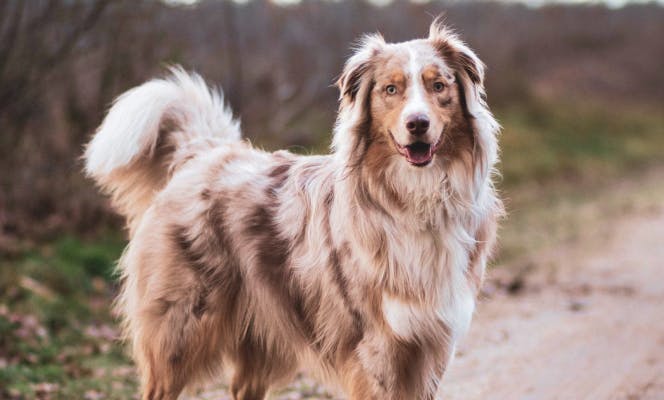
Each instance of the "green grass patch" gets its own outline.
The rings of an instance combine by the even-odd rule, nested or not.
[[[534,102],[526,106],[514,106],[498,110],[496,114],[504,128],[500,140],[502,162],[499,167],[503,176],[503,184],[508,187],[520,184],[541,184],[556,180],[588,181],[614,178],[634,167],[641,167],[657,161],[664,161],[664,113],[646,109],[608,109],[597,105],[577,104],[567,104],[559,105]]]
[[[526,259],[544,248],[568,241],[579,240],[584,233],[584,227],[597,227],[603,215],[615,215],[643,202],[641,192],[662,193],[653,189],[657,185],[644,177],[652,167],[664,165],[664,113],[648,108],[611,109],[591,104],[553,104],[533,102],[526,105],[509,107],[497,110],[496,115],[503,127],[500,138],[501,160],[499,167],[502,177],[498,182],[509,216],[502,224],[497,265],[511,265],[514,261]],[[651,207],[660,200],[651,197],[645,207]],[[631,181],[632,185],[627,191],[624,186]],[[623,188],[615,188],[621,181]]]
[[[64,237],[52,243],[27,248],[20,256],[0,261],[0,364],[0,398],[33,398],[72,399],[83,398],[87,391],[92,399],[95,391],[108,394],[103,398],[114,399],[130,398],[136,386],[133,371],[118,376],[116,371],[127,371],[130,364],[118,339],[117,324],[110,312],[110,302],[115,293],[114,274],[115,264],[126,244],[119,234],[109,234],[92,241],[83,241],[74,237]]]

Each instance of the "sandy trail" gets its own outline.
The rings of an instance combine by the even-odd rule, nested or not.
[[[460,344],[456,359],[445,377],[441,398],[448,400],[500,400],[553,399],[576,400],[589,399],[664,400],[664,204],[658,199],[657,206],[619,217],[608,217],[591,232],[575,242],[556,246],[550,250],[540,251],[528,258],[534,263],[530,271],[515,286],[514,268],[497,268],[487,283],[487,295],[480,302],[468,337]],[[311,380],[301,378],[286,390],[273,395],[271,399],[337,399]],[[217,390],[207,390],[194,399],[231,399],[227,391],[217,386]],[[504,289],[512,283],[512,290]]]
[[[460,347],[458,357],[444,380],[444,399],[664,399],[664,211],[660,208],[622,219],[612,229],[607,241],[590,244],[581,241],[544,254],[537,260],[549,268],[536,268],[532,276],[526,277],[523,289],[512,296],[501,290],[480,304],[469,335]]]

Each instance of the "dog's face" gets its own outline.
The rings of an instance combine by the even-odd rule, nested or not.
[[[438,24],[433,23],[429,38],[394,44],[388,44],[379,36],[368,37],[348,63],[338,83],[342,94],[342,110],[353,110],[353,117],[356,121],[355,136],[344,138],[352,142],[349,152],[354,154],[354,163],[370,164],[380,169],[379,163],[392,162],[401,162],[413,167],[423,169],[443,165],[444,160],[469,154],[473,151],[476,139],[468,101],[479,101],[475,95],[471,100],[465,93],[470,87],[474,94],[481,93],[483,66],[474,53]],[[338,143],[339,138],[335,138],[335,146],[344,147]]]
[[[387,46],[374,57],[373,86],[371,93],[371,117],[373,134],[382,136],[375,138],[377,144],[387,142],[392,151],[402,156],[406,162],[417,167],[427,166],[431,163],[438,150],[448,143],[445,139],[451,128],[454,119],[462,118],[462,114],[454,72],[428,41],[417,41]]]

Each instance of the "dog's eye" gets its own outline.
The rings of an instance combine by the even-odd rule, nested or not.
[[[397,87],[394,85],[388,85],[385,90],[388,95],[393,95],[397,93]]]
[[[445,85],[441,82],[435,82],[433,86],[434,91],[439,92],[441,92],[445,87]]]

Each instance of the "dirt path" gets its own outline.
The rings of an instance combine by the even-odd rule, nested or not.
[[[442,398],[448,400],[551,400],[555,399],[574,400],[659,400],[664,399],[664,203],[659,190],[664,174],[659,171],[645,188],[658,194],[656,204],[621,216],[603,217],[603,223],[590,224],[596,231],[585,232],[576,242],[564,244],[529,256],[530,272],[516,275],[513,268],[498,268],[488,282],[486,297],[481,300],[468,337],[460,345],[457,357],[445,378]],[[295,382],[289,389],[274,395],[272,399],[336,399],[313,382],[304,378]],[[206,391],[194,399],[231,399],[224,389]]]
[[[664,209],[656,208],[620,221],[612,228],[607,240],[589,245],[585,242],[568,245],[542,255],[537,261],[548,268],[535,268],[535,273],[526,277],[523,289],[512,295],[500,290],[480,305],[469,335],[461,346],[459,354],[444,382],[444,398],[464,400],[483,399],[664,399]]]

